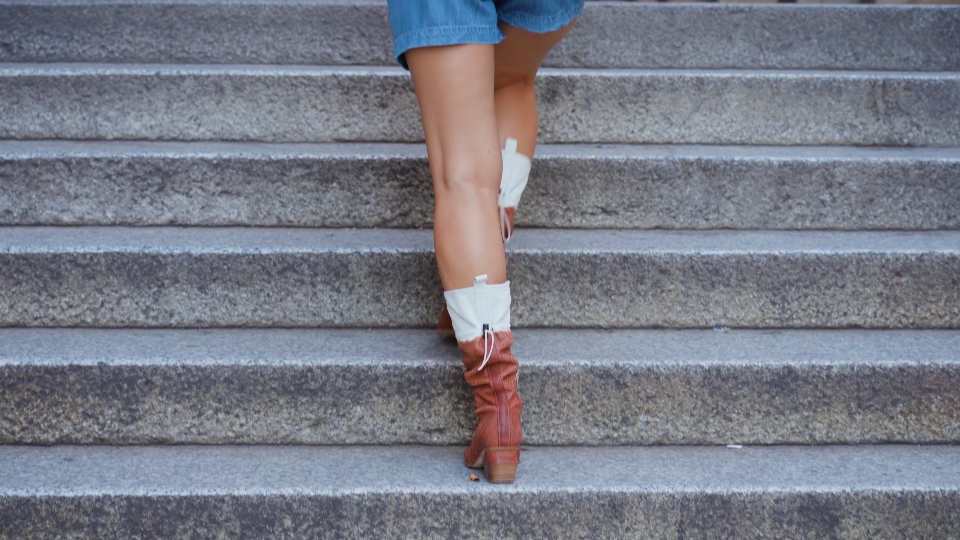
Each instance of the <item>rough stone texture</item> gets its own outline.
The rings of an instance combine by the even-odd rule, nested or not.
[[[918,146],[960,146],[960,110],[953,105],[960,101],[960,74],[878,73],[836,72],[652,71],[576,70],[552,70],[540,77],[538,96],[543,112],[540,122],[540,138],[547,142],[604,142],[803,145],[808,144]]]
[[[960,448],[944,446],[712,448],[528,448],[523,454],[517,483],[502,487],[468,481],[460,447],[413,447],[110,447],[0,448],[0,460],[9,466],[0,469],[0,536],[120,538],[139,537],[208,538],[212,537],[341,538],[398,537],[529,538],[829,538],[952,538],[960,534]]]
[[[434,201],[424,147],[417,144],[312,144],[26,141],[0,141],[0,223],[10,225],[232,225],[338,227],[431,227]],[[517,219],[519,227],[752,229],[960,229],[960,148],[891,148],[574,145],[540,145]]]
[[[0,67],[0,137],[18,139],[259,140],[277,142],[370,141],[417,142],[423,137],[409,75],[399,68],[269,66],[59,65],[25,64]],[[589,142],[814,145],[960,146],[960,73],[909,73],[805,71],[677,71],[544,69],[537,90],[541,107],[540,137],[543,142]]]
[[[708,327],[716,325],[746,327],[956,327],[960,313],[960,240],[954,232],[917,233],[717,231],[568,231],[540,229],[517,237],[508,249],[508,271],[516,292],[513,297],[518,322],[532,326],[623,326]]]
[[[240,143],[168,143],[0,141],[0,224],[267,225],[342,227],[425,227],[432,222],[433,196],[423,145],[323,144],[319,145]]]
[[[532,178],[516,217],[520,227],[736,229],[928,229],[960,227],[960,149],[883,149],[820,147],[799,148],[686,146],[661,147],[604,145],[541,147],[533,164]]]
[[[352,144],[174,143],[0,141],[0,224],[43,225],[225,225],[355,227],[430,227],[433,215],[433,191],[423,145],[377,144]]]
[[[457,346],[428,330],[100,330],[0,329],[0,444],[468,444],[474,424],[472,396],[463,381]],[[524,441],[533,445],[706,444],[823,444],[879,442],[960,443],[960,331],[665,331],[517,330],[514,353],[521,359]]]
[[[630,327],[802,327],[960,328],[960,233],[954,231],[904,232],[711,231],[602,231],[529,229],[508,245],[508,271],[513,285],[514,321],[517,326]],[[0,326],[310,326],[368,327],[433,326],[442,301],[429,232],[400,230],[156,228],[75,228],[13,227],[0,229]]]
[[[374,1],[277,0],[243,1],[132,1],[128,2],[3,0],[0,4],[0,62],[77,62],[178,63],[358,65],[393,65],[392,42],[385,3]]]
[[[573,31],[562,41],[546,60],[547,65],[559,67],[825,69],[960,71],[960,52],[956,37],[960,32],[960,9],[955,6],[819,6],[674,4],[662,5],[620,2],[589,4]]]
[[[960,50],[955,43],[960,31],[960,10],[953,6],[787,6],[651,5],[617,2],[590,2],[572,32],[547,59],[547,65],[557,67],[819,69],[854,69],[960,71]],[[392,42],[383,2],[272,1],[246,2],[58,2],[27,0],[3,0],[0,4],[0,62],[232,63],[393,65]]]
[[[15,138],[206,140],[327,141],[423,141],[418,107],[409,75],[400,68],[380,68],[288,66],[177,66],[152,65],[112,66],[23,64],[0,67],[0,93],[6,98],[0,102],[0,138]]]
[[[9,228],[0,233],[0,299],[3,325],[63,326],[424,326],[440,313],[442,297],[429,231],[297,229],[64,228]]]

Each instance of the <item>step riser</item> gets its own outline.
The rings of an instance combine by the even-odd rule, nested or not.
[[[960,10],[946,6],[914,8],[872,6],[868,9],[835,6],[815,9],[778,6],[648,6],[588,3],[573,31],[547,59],[546,65],[560,67],[823,69],[958,70],[960,66],[955,37],[960,34]],[[386,7],[381,4],[342,5],[160,4],[137,3],[124,5],[0,5],[0,34],[5,36],[0,62],[229,63],[394,65]],[[805,37],[817,35],[815,44]]]
[[[742,449],[674,447],[529,448],[523,452],[517,482],[509,487],[469,481],[462,463],[462,447],[397,446],[393,447],[281,446],[190,447],[0,447],[0,458],[9,465],[0,475],[0,534],[31,537],[83,533],[99,537],[208,537],[215,536],[284,537],[647,538],[699,537],[748,538],[949,538],[960,532],[956,508],[960,501],[957,451],[952,447],[887,445],[879,447],[746,447]]]
[[[462,379],[457,350],[451,342],[448,361],[410,367],[385,358],[383,365],[267,366],[0,366],[0,444],[469,444],[475,420],[472,395]],[[533,445],[769,444],[960,443],[960,368],[957,364],[813,365],[613,365],[601,366],[528,364],[521,359],[524,441]]]
[[[960,34],[960,9],[945,8],[920,10],[902,6],[862,9],[838,6],[781,10],[781,6],[672,6],[668,9],[654,5],[639,6],[616,2],[602,6],[593,6],[588,3],[583,16],[572,31],[547,58],[546,65],[559,67],[688,68],[821,69],[953,71],[960,69],[960,53],[956,46],[956,36]]]
[[[377,146],[349,147],[338,154],[333,147],[284,148],[163,145],[153,148],[96,147],[91,156],[83,145],[48,153],[9,142],[6,153],[0,143],[0,225],[150,225],[360,227],[430,228],[434,204],[429,170],[422,147],[401,147],[395,152]],[[593,155],[565,154],[563,147],[544,146],[538,153],[517,219],[520,227],[572,228],[895,229],[960,229],[960,191],[955,186],[960,174],[960,157],[875,155],[816,156],[817,148],[793,157],[789,153],[741,155],[744,151],[665,147],[660,154],[635,147],[596,149]]]
[[[541,252],[509,252],[509,273],[513,288],[515,326],[591,327],[786,327],[959,328],[960,322],[960,255],[957,251],[918,253],[670,253],[643,251],[629,253]],[[418,252],[223,253],[193,252],[166,254],[136,252],[0,254],[0,326],[208,327],[231,326],[300,327],[428,327],[434,324],[443,303],[433,254],[426,250]]]
[[[371,68],[367,71],[343,71],[309,68],[68,67],[31,67],[0,69],[0,138],[51,139],[250,140],[281,142],[365,141],[416,142],[423,140],[418,111],[408,74],[398,69]],[[540,133],[542,142],[572,142],[816,145],[959,146],[960,142],[960,75],[799,73],[546,71],[539,77]]]
[[[467,538],[663,538],[683,530],[683,537],[770,538],[950,538],[960,535],[960,521],[956,517],[960,493],[892,490],[848,493],[824,493],[813,490],[759,493],[662,492],[541,494],[529,493],[482,496],[472,493],[402,493],[402,488],[396,493],[348,495],[221,495],[141,496],[91,495],[79,497],[21,496],[0,497],[0,534],[36,538],[71,536],[105,538],[153,537],[206,538],[221,532],[243,537],[352,538],[415,538],[441,536],[456,530],[455,536]]]

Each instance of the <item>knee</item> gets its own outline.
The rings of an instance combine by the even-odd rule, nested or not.
[[[456,159],[445,159],[439,179],[435,182],[437,191],[469,191],[474,192],[481,196],[490,195],[495,199],[498,191],[501,178],[502,166],[501,156],[499,152],[495,152],[487,156],[473,156]]]
[[[527,91],[533,93],[536,74],[535,70],[531,72],[521,71],[511,71],[496,69],[494,79],[494,86],[495,90],[499,90],[508,87],[522,91]]]

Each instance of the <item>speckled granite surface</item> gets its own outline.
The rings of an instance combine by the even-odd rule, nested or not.
[[[256,537],[305,538],[423,537],[528,538],[531,534],[554,538],[604,538],[649,537],[676,539],[703,536],[750,538],[860,538],[893,537],[947,538],[960,534],[960,518],[955,510],[960,502],[960,450],[956,447],[875,446],[858,447],[680,448],[675,447],[531,448],[524,451],[516,485],[502,486],[471,482],[462,463],[462,447],[379,447],[0,447],[0,524],[0,535],[98,537],[162,536],[184,538]]]
[[[0,141],[0,225],[151,225],[365,227],[423,228],[432,226],[434,200],[423,144],[281,144],[208,142]],[[758,147],[677,145],[539,145],[517,219],[519,227],[571,228],[766,229],[939,229],[960,227],[960,192],[955,185],[960,172],[960,148]]]
[[[954,36],[960,34],[960,11],[952,6],[778,6],[764,5],[720,6],[689,4],[661,6],[621,2],[588,2],[573,31],[545,61],[552,67],[695,68],[748,67],[762,69],[857,69],[958,71],[960,63]],[[385,5],[376,1],[333,2],[324,0],[217,2],[154,1],[121,3],[36,0],[0,0],[0,34],[6,35],[5,47],[0,48],[0,62],[226,63],[239,64],[394,65]]]
[[[808,327],[960,328],[960,231],[907,232],[625,231],[527,230],[508,246],[508,266],[513,296],[513,321],[516,326],[593,327]],[[431,231],[241,228],[12,228],[0,232],[0,326],[216,327],[221,326],[430,327],[441,310],[441,291],[432,251]]]
[[[402,68],[376,67],[130,65],[8,64],[0,66],[0,139],[244,140],[278,142],[320,142],[353,141],[415,142],[423,138],[410,76]],[[960,73],[725,70],[596,70],[544,68],[538,77],[540,140],[549,143],[611,143],[934,146],[960,146],[960,111],[953,105],[960,101]]]
[[[0,443],[198,444],[467,444],[474,426],[473,400],[463,381],[456,345],[428,330],[94,330],[0,329]],[[960,440],[960,331],[666,331],[528,330],[517,330],[514,352],[521,361],[525,442],[538,445],[601,444],[653,444],[947,442]]]

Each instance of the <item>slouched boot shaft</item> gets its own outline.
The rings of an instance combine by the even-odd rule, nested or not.
[[[466,382],[473,388],[478,423],[472,443],[465,452],[465,462],[469,467],[478,468],[491,464],[515,464],[519,462],[520,445],[522,440],[521,416],[522,402],[517,390],[519,363],[512,354],[510,348],[514,341],[510,330],[494,333],[487,347],[493,349],[484,368],[480,369],[484,356],[484,340],[480,338],[467,342],[458,343],[463,355]]]
[[[465,450],[465,464],[472,468],[483,468],[489,481],[493,483],[508,483],[514,481],[519,460],[522,437],[521,418],[522,403],[517,391],[519,363],[510,350],[514,342],[510,326],[510,299],[509,282],[496,285],[486,285],[486,275],[475,277],[473,287],[444,292],[452,327],[457,337],[465,370],[465,380],[473,389],[478,423],[471,445]]]

